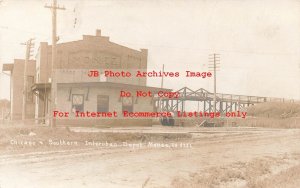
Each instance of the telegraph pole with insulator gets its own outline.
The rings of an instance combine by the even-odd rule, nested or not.
[[[220,63],[220,54],[219,54],[214,53],[209,55],[209,71],[213,71],[214,79],[214,98],[213,96],[214,104],[214,112],[215,114],[217,110],[216,109],[216,100],[217,84],[217,78],[216,74],[218,70],[219,72],[220,65],[219,67]]]
[[[56,107],[57,97],[57,87],[55,77],[55,64],[57,51],[56,46],[58,40],[57,33],[57,10],[65,10],[65,7],[61,7],[57,5],[57,0],[53,0],[53,1],[52,5],[45,5],[45,8],[49,8],[51,10],[52,16],[52,53],[51,72],[51,110],[49,115],[50,119],[50,125],[51,127],[55,127],[56,126],[56,122],[54,117],[53,115],[53,111],[54,111]]]
[[[29,61],[33,54],[31,53],[33,53],[32,49],[34,48],[33,38],[32,38],[27,41],[28,42],[22,43],[20,44],[22,45],[26,45],[26,50],[24,66],[23,83],[23,94],[22,111],[22,120],[24,124],[25,122],[26,116],[26,112],[27,94],[28,90],[27,85],[27,68]]]

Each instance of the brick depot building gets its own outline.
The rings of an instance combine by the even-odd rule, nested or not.
[[[57,44],[57,58],[54,65],[55,78],[57,85],[57,91],[56,106],[55,110],[68,113],[70,117],[60,118],[56,118],[57,125],[76,125],[80,126],[89,125],[151,125],[153,119],[149,118],[139,119],[117,117],[113,118],[74,118],[74,111],[107,112],[116,111],[120,116],[124,110],[126,111],[155,111],[153,97],[138,98],[134,95],[130,97],[120,97],[120,91],[130,91],[133,95],[137,91],[142,91],[156,93],[159,91],[170,91],[170,90],[152,87],[147,87],[147,77],[138,78],[134,76],[127,78],[103,77],[102,73],[99,77],[89,77],[88,75],[90,70],[98,70],[101,74],[103,70],[121,70],[133,72],[137,70],[147,71],[147,57],[148,53],[146,49],[136,50],[125,47],[112,42],[105,36],[101,36],[101,31],[97,30],[95,36],[88,35],[84,35],[82,40],[75,41]],[[35,118],[37,124],[47,123],[53,112],[51,108],[51,79],[52,75],[51,66],[51,54],[52,46],[47,43],[41,42],[36,57],[36,62],[31,65],[35,67],[34,74],[29,74],[34,76],[35,82],[31,88],[31,92],[35,99],[32,103],[34,107],[26,110]],[[22,106],[21,93],[12,93],[12,99],[21,98],[21,102],[16,100],[12,100],[12,105]],[[13,78],[12,89],[17,84],[23,83],[22,80],[15,81]],[[16,109],[14,108],[11,113],[14,114]]]

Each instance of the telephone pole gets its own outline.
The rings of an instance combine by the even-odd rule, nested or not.
[[[160,97],[158,101],[159,108],[159,112],[163,111],[162,110],[162,104],[163,106],[162,101]],[[162,76],[161,79],[161,88],[163,88],[164,84],[164,76]],[[164,72],[165,69],[165,65],[163,64],[162,68],[162,72]]]
[[[214,109],[213,109],[215,114],[216,112],[216,72],[219,71],[220,59],[220,54],[219,54],[213,53],[215,54],[210,54],[209,57],[209,65],[210,71],[213,71],[214,79]],[[211,70],[212,69],[214,70]]]
[[[161,79],[161,88],[163,88],[164,84],[164,76],[162,76]],[[164,63],[162,67],[162,72],[164,72],[165,68],[165,67]]]
[[[55,70],[56,53],[57,53],[56,49],[56,45],[58,40],[57,33],[57,21],[56,23],[57,15],[57,10],[65,10],[65,7],[61,7],[57,5],[57,0],[53,0],[53,1],[52,5],[48,6],[49,5],[45,5],[45,8],[49,8],[51,10],[52,16],[52,53],[51,72],[51,108],[49,116],[50,118],[50,125],[51,127],[55,127],[56,125],[55,119],[53,115],[53,111],[55,110],[56,106],[57,99],[56,98],[56,94],[57,87],[55,77]]]
[[[31,56],[32,56],[32,48],[34,47],[33,38],[32,38],[27,41],[28,42],[22,43],[20,44],[22,45],[26,45],[26,53],[25,58],[24,67],[23,90],[23,95],[22,112],[22,119],[23,123],[25,123],[26,115],[26,111],[27,93],[27,66]]]

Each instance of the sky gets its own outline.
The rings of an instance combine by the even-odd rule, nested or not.
[[[83,34],[94,35],[96,29],[101,29],[102,35],[109,36],[111,41],[135,49],[148,48],[148,70],[161,70],[164,63],[166,71],[182,71],[189,70],[202,72],[208,70],[208,58],[211,53],[220,53],[220,69],[217,74],[217,92],[247,95],[300,99],[300,1],[292,0],[188,0],[92,0],[57,0],[60,6],[64,5],[67,10],[58,12],[58,34],[60,38],[59,43],[69,41],[82,39]],[[2,0],[0,7],[0,66],[4,63],[13,63],[13,59],[25,58],[25,46],[20,44],[31,38],[35,37],[35,52],[41,42],[51,42],[51,13],[49,9],[44,8],[45,4],[51,4],[51,0]],[[182,76],[178,78],[164,78],[164,86],[175,90],[185,86],[194,89],[203,88],[213,92],[213,79],[188,78]],[[9,98],[9,77],[1,72],[0,77],[0,98]],[[160,86],[161,78],[151,78],[147,80],[149,86]]]

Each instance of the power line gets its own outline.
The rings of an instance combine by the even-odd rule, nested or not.
[[[166,45],[154,44],[138,43],[126,42],[126,41],[122,43],[132,45],[147,46],[161,48],[177,49],[182,50],[193,51],[197,51],[197,52],[201,51],[201,55],[202,54],[206,56],[207,54],[207,52],[216,51],[213,49],[208,49],[210,48],[205,49],[193,48],[189,48],[174,46]],[[265,55],[284,55],[288,56],[293,55],[300,55],[300,53],[298,52],[285,53],[279,52],[255,52],[239,50],[223,49],[217,49],[217,51],[228,53],[242,54],[246,54]],[[13,30],[30,33],[41,36],[47,36],[46,34],[18,28],[14,27],[0,26],[0,29],[4,29]],[[65,36],[70,37],[77,36],[77,34],[72,35],[66,34],[60,36]],[[48,39],[47,37],[46,41]]]
[[[229,54],[231,53],[246,54],[265,55],[284,55],[288,56],[295,55],[300,55],[300,52],[283,53],[281,52],[261,52],[245,51],[241,50],[225,49],[212,49],[206,48],[208,49],[202,48],[191,48],[174,46],[166,45],[147,44],[145,43],[136,43],[126,42],[125,40],[124,44],[134,45],[145,46],[149,46],[161,48],[177,49],[182,50],[192,51],[196,51],[199,53],[207,55],[208,52],[217,51],[224,52]],[[224,54],[223,52],[222,54]]]

